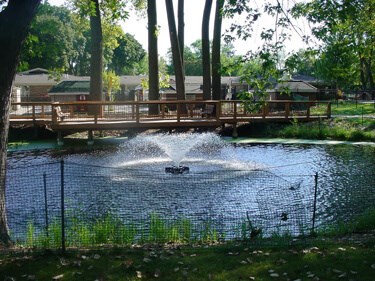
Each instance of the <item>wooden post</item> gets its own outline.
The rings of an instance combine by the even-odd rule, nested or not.
[[[310,103],[307,103],[307,111],[306,116],[308,121],[310,118]]]
[[[234,101],[234,114],[233,119],[236,120],[237,118],[237,103],[238,102]]]
[[[59,146],[65,145],[64,144],[63,138],[62,134],[62,131],[58,130],[60,131],[57,131],[57,142]]]
[[[290,102],[286,102],[285,105],[285,118],[288,118],[290,113]]]
[[[237,123],[233,123],[232,138],[238,138]]]
[[[52,124],[56,124],[57,122],[57,116],[56,107],[53,105],[51,105],[52,115]]]
[[[181,111],[180,103],[177,103],[177,109],[176,107],[177,113],[177,121],[179,124],[180,120],[180,109]]]
[[[262,118],[265,119],[267,114],[266,104],[265,102],[262,106]]]
[[[36,105],[32,105],[32,118],[35,123],[36,116],[35,107],[35,106]]]
[[[88,133],[88,140],[87,144],[89,145],[93,145],[94,143],[93,130],[89,130]]]
[[[220,101],[216,103],[216,121],[219,121],[220,120],[221,112],[221,103]]]
[[[331,102],[328,102],[327,109],[327,117],[330,118],[331,118]]]
[[[140,120],[139,112],[140,112],[139,108],[140,104],[138,102],[136,105],[136,113],[135,111],[136,115],[136,123],[138,124]]]
[[[166,109],[165,104],[161,104],[161,113],[163,120],[165,116],[165,107]]]

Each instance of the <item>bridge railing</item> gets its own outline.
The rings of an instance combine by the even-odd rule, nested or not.
[[[288,100],[266,101],[262,102],[258,101],[244,101],[220,101],[221,109],[221,117],[234,118],[234,119],[243,118],[276,118],[274,117],[283,118],[298,118],[300,117],[309,119],[315,117],[331,117],[331,103],[324,101],[296,101]]]
[[[86,101],[82,102],[40,103],[33,102],[21,103],[13,103],[10,115],[10,119],[31,120],[46,120],[56,124],[60,122],[127,122],[158,121],[175,121],[179,122],[201,120],[213,121],[219,122],[223,120],[231,120],[235,122],[252,118],[284,118],[289,119],[296,118],[331,117],[331,106],[330,102],[316,101],[296,101],[284,100],[259,102],[255,101],[223,101],[143,101],[139,102],[131,101],[103,102],[94,102]],[[59,112],[64,113],[65,118],[60,118]]]
[[[15,103],[11,104],[10,114],[10,118],[15,119],[30,119],[34,120],[41,119],[51,119],[52,115],[52,110],[51,103],[49,102],[19,102]]]

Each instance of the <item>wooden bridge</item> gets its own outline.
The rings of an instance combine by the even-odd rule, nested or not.
[[[263,103],[239,101],[223,101],[145,101],[139,102],[129,101],[107,102],[72,102],[50,103],[37,103],[33,102],[13,103],[10,115],[10,125],[45,125],[58,132],[67,131],[119,130],[127,130],[133,128],[165,128],[169,129],[180,128],[219,127],[228,124],[232,125],[236,135],[236,125],[243,123],[266,122],[289,122],[293,120],[300,122],[313,121],[322,118],[330,118],[331,112],[331,102],[309,101],[267,101]]]

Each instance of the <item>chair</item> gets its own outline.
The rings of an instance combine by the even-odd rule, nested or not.
[[[70,113],[66,113],[62,112],[61,108],[62,107],[59,106],[55,107],[55,111],[57,116],[59,119],[59,121],[64,121],[64,119],[70,116]]]

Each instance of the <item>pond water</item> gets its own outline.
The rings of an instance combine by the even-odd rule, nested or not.
[[[172,219],[183,217],[197,222],[210,220],[223,230],[232,229],[242,220],[250,219],[264,229],[269,228],[271,233],[275,231],[286,231],[298,234],[311,227],[315,188],[317,188],[317,225],[322,226],[341,220],[345,221],[372,206],[375,199],[375,146],[334,145],[282,145],[278,144],[244,145],[226,144],[219,137],[209,134],[188,136],[182,135],[172,139],[168,136],[139,137],[111,148],[84,152],[53,150],[44,150],[24,152],[13,152],[8,154],[7,205],[10,228],[16,232],[18,227],[31,219],[42,227],[45,222],[44,209],[45,204],[50,216],[59,215],[61,178],[61,165],[60,160],[64,159],[64,179],[66,208],[72,212],[91,220],[108,213],[115,214],[123,220],[134,222],[144,220],[153,212]],[[189,174],[165,174],[164,168],[176,164],[190,167]],[[173,162],[169,153],[183,155]],[[185,150],[179,148],[192,146]],[[236,236],[230,232],[227,236]]]

